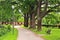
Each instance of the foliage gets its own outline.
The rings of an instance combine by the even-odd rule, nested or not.
[[[12,31],[11,31],[7,33],[3,36],[0,37],[0,40],[16,40],[17,38],[17,31],[18,30],[14,29],[14,36],[12,33]]]
[[[43,24],[59,24],[60,22],[60,15],[59,17],[60,14],[58,13],[52,13],[54,12],[48,14],[43,18],[42,23]]]
[[[11,26],[9,25],[6,26],[0,25],[0,36],[2,36],[6,34],[7,32],[11,31]]]
[[[12,9],[11,5],[12,7],[11,1],[7,0],[5,1],[0,2],[0,21],[5,22],[10,22],[14,20],[16,21],[21,18],[20,11],[19,13],[19,8],[15,6],[17,6],[18,5],[14,5],[15,7],[16,8]],[[13,18],[13,16],[14,16],[14,17]],[[20,17],[20,18],[19,19],[19,17]],[[13,19],[14,18],[16,19]]]

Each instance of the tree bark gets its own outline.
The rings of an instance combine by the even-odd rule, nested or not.
[[[28,13],[24,14],[24,26],[27,27],[28,27]]]
[[[35,15],[33,11],[30,15],[30,28],[33,28],[34,30],[35,26]]]
[[[34,30],[35,28],[35,13],[33,11],[32,16],[32,26]]]
[[[40,19],[42,18],[38,19],[38,25],[37,23],[38,27],[37,29],[38,29],[39,32],[41,29],[42,24],[40,23],[42,23],[42,19]]]
[[[41,15],[41,8],[42,0],[38,0],[40,1],[37,1],[37,18],[38,16],[37,21],[38,21],[37,24],[38,28],[37,26],[38,31],[41,30],[41,21],[42,19],[40,13]]]
[[[30,28],[34,28],[32,26],[32,13],[30,13]]]

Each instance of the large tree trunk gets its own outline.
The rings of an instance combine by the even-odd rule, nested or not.
[[[35,28],[35,13],[33,11],[32,16],[32,24],[34,30]]]
[[[33,28],[32,23],[32,13],[30,13],[30,28]]]
[[[30,15],[30,28],[33,28],[34,30],[35,26],[35,15],[33,11]]]
[[[28,27],[28,13],[24,14],[24,26],[27,27]]]
[[[38,0],[40,1],[36,1],[38,2],[37,5],[37,18],[38,16],[37,21],[37,25],[38,27],[37,26],[38,31],[41,30],[41,19],[42,21],[41,15],[42,17],[41,12],[41,6],[42,0]]]
[[[42,21],[42,19],[40,18],[38,18],[38,23],[37,24],[38,28],[37,26],[38,31],[41,30],[42,23],[41,25]]]

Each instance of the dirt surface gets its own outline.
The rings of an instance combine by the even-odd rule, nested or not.
[[[39,37],[39,36],[34,34],[34,33],[29,30],[28,30],[21,28],[17,28],[18,32],[17,40],[45,40],[43,38]]]

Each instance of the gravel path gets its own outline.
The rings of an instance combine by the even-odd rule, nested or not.
[[[17,40],[43,40],[45,39],[41,38],[33,33],[33,32],[30,31],[22,28],[17,28],[18,32]]]

